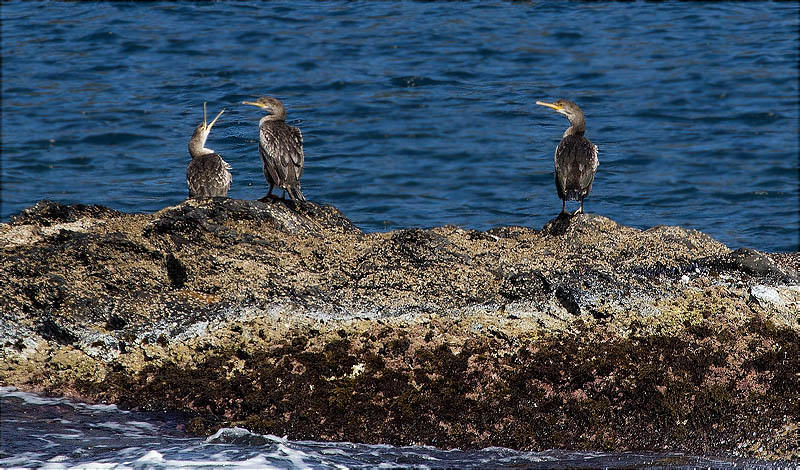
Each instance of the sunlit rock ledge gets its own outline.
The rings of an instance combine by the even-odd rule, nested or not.
[[[778,459],[800,459],[800,253],[772,254],[746,249],[733,251],[699,231],[662,226],[641,231],[593,214],[553,220],[541,229],[504,226],[483,232],[451,226],[364,234],[333,206],[272,200],[263,202],[219,198],[189,201],[151,214],[128,214],[101,207],[40,202],[0,226],[0,360],[0,383],[24,389],[149,410],[186,411],[188,430],[206,435],[225,425],[292,438],[471,448],[502,446],[521,449],[669,450]]]

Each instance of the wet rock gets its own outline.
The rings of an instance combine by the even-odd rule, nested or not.
[[[556,218],[539,230],[523,227],[498,227],[484,232],[449,226],[364,234],[332,206],[270,199],[263,202],[212,198],[187,201],[151,214],[125,214],[97,206],[66,206],[42,201],[0,226],[0,383],[145,409],[175,409],[190,413],[192,432],[212,434],[220,425],[299,439],[325,439],[466,448],[500,446],[528,449],[564,448],[636,450],[668,448],[696,453],[728,452],[751,456],[797,458],[799,345],[797,255],[730,249],[697,230],[661,226],[641,231],[592,214]]]
[[[768,255],[749,248],[741,248],[727,254],[706,260],[707,263],[710,267],[721,270],[736,270],[753,276],[762,277],[767,277],[784,282],[796,282],[799,280],[795,272],[781,270],[773,259]]]
[[[800,324],[800,285],[781,286],[754,285],[750,287],[750,300],[756,303],[764,309],[770,311],[775,312],[777,318],[783,320],[785,324],[795,328]]]
[[[70,345],[77,342],[79,339],[79,335],[70,330],[69,326],[64,326],[60,320],[49,315],[45,315],[40,321],[40,325],[37,331],[42,338],[64,345]]]
[[[124,328],[128,323],[125,319],[118,315],[113,312],[109,317],[106,327],[111,330],[119,330]]]
[[[30,284],[25,287],[25,291],[33,303],[34,308],[48,309],[58,308],[59,304],[63,298],[67,289],[66,280],[61,275],[47,275],[39,282]]]
[[[763,306],[772,306],[781,307],[785,306],[785,301],[774,287],[759,285],[755,285],[750,288],[750,292],[751,298],[758,302]]]
[[[509,269],[503,269],[499,274],[502,280],[499,289],[499,294],[510,301],[515,301],[523,299],[528,299],[543,296],[550,292],[552,288],[549,282],[540,271],[516,267]]]
[[[466,252],[457,248],[448,238],[435,232],[418,229],[396,231],[388,241],[389,246],[386,255],[394,259],[398,259],[422,267],[428,266],[435,263],[451,263],[456,260],[469,265],[470,257]]]
[[[563,213],[558,216],[547,223],[542,229],[543,234],[554,236],[563,236],[569,233],[581,232],[586,233],[590,232],[595,233],[607,233],[614,230],[616,225],[614,222],[606,218],[592,214],[582,213],[574,216]]]
[[[43,200],[31,207],[23,210],[18,214],[10,218],[9,225],[34,225],[46,227],[61,223],[75,222],[80,219],[89,218],[97,219],[114,217],[122,214],[117,211],[101,206],[77,204],[75,205],[64,205],[47,200]]]

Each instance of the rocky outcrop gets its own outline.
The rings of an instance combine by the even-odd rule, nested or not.
[[[217,198],[188,201],[152,214],[125,214],[101,207],[40,202],[0,226],[0,355],[0,380],[4,385],[145,409],[177,409],[189,414],[188,428],[201,435],[232,424],[296,439],[317,439],[400,444],[421,443],[442,447],[479,447],[679,450],[776,458],[800,459],[800,290],[798,253],[769,254],[747,249],[732,250],[698,231],[662,226],[640,231],[592,214],[553,220],[540,230],[504,226],[483,232],[451,226],[364,234],[332,206],[271,200],[264,202]]]

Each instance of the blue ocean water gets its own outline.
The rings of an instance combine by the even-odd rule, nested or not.
[[[792,468],[792,463],[690,456],[678,453],[621,453],[565,451],[525,452],[502,448],[489,448],[478,450],[445,450],[422,446],[401,447],[334,442],[292,441],[280,436],[254,434],[242,428],[225,428],[205,439],[187,436],[180,428],[180,420],[168,415],[123,411],[112,405],[90,405],[66,399],[53,399],[19,391],[10,387],[0,387],[1,424],[0,468],[21,468],[117,470],[128,469],[225,468],[266,470],[275,469],[302,469],[371,470],[375,469],[466,470],[506,469],[510,470],[579,469],[724,469],[775,470]]]
[[[45,197],[67,203],[95,203],[126,211],[154,211],[186,198],[187,142],[207,100],[210,112],[227,109],[207,143],[233,165],[232,198],[257,199],[266,193],[256,145],[259,110],[239,103],[265,93],[279,97],[288,106],[288,120],[303,129],[307,158],[302,188],[311,200],[333,204],[366,231],[451,224],[480,229],[515,224],[539,228],[561,210],[553,182],[552,153],[568,123],[562,116],[534,104],[537,99],[573,98],[587,114],[587,136],[599,146],[601,163],[585,210],[640,228],[666,224],[699,229],[735,248],[744,246],[771,251],[798,250],[798,7],[796,3],[659,3],[399,2],[289,2],[159,3],[71,3],[2,2],[2,220]]]

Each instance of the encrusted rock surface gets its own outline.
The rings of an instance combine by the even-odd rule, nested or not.
[[[768,254],[748,249],[732,250],[698,231],[662,226],[640,231],[594,215],[555,219],[541,229],[502,227],[483,232],[450,226],[364,234],[332,206],[274,200],[263,202],[218,198],[188,201],[152,214],[127,214],[96,206],[66,206],[43,201],[0,226],[0,384],[140,408],[181,410],[189,413],[188,429],[202,435],[230,425],[295,438],[470,448],[492,446],[531,449],[677,450],[782,459],[800,458],[800,254]]]

